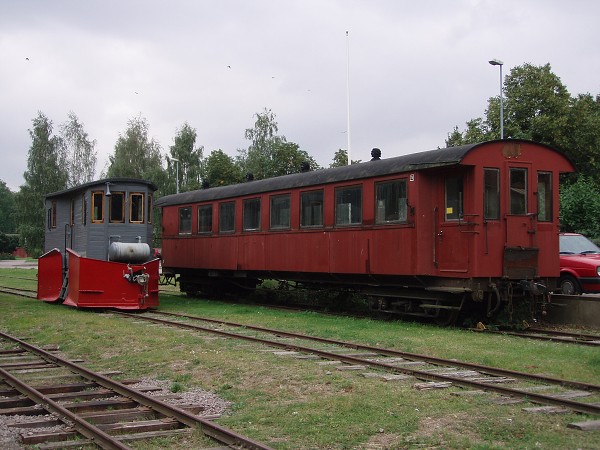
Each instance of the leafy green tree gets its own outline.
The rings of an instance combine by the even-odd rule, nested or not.
[[[596,182],[585,176],[579,176],[576,182],[562,187],[560,195],[561,219],[561,224],[565,231],[570,232],[575,232],[583,234],[593,238],[600,238],[600,232],[600,190]]]
[[[9,234],[16,232],[16,211],[15,194],[9,189],[4,181],[0,180],[0,211],[3,211],[0,215],[0,232]]]
[[[552,72],[550,64],[539,66],[526,64],[513,68],[508,76],[503,80],[504,104],[504,137],[527,139],[558,147],[564,140],[567,129],[569,107],[571,103],[570,95],[558,76]],[[458,145],[474,143],[492,139],[500,138],[500,100],[498,96],[488,99],[488,107],[485,113],[485,118],[479,118],[468,120],[466,130],[461,133],[456,126],[446,141],[447,145]]]
[[[204,162],[203,173],[203,179],[206,183],[208,187],[214,187],[238,183],[243,181],[244,177],[241,167],[237,164],[235,160],[219,149],[211,152]]]
[[[176,191],[176,177],[179,176],[179,191],[182,192],[193,190],[200,188],[201,182],[201,170],[203,154],[203,146],[195,148],[195,144],[197,137],[197,132],[189,124],[184,123],[177,133],[174,139],[174,144],[170,148],[170,157],[167,155],[167,171],[169,176],[169,180],[173,180],[171,193]],[[178,160],[178,167],[176,162],[172,159]]]
[[[60,138],[52,135],[52,122],[42,112],[38,112],[38,116],[33,121],[33,128],[29,130],[32,141],[28,156],[27,170],[24,174],[25,183],[15,198],[17,210],[17,218],[18,228],[23,246],[32,254],[40,254],[43,249],[44,231],[44,198],[47,194],[67,188],[68,175],[65,166],[64,157],[61,153],[62,144]]]
[[[157,184],[164,180],[165,176],[162,167],[161,147],[155,139],[149,137],[149,125],[146,119],[139,116],[128,121],[128,126],[124,133],[120,135],[115,146],[115,150],[114,154],[109,156],[109,160],[110,164],[107,173],[107,177],[124,177],[150,180]]]
[[[73,112],[69,112],[67,122],[61,125],[60,132],[62,142],[64,149],[68,179],[67,183],[68,187],[76,186],[94,180],[95,170],[97,155],[95,150],[96,140],[90,140],[82,124]]]
[[[592,178],[600,185],[600,94],[595,97],[589,94],[581,94],[572,100],[567,119],[567,129],[558,147],[564,149],[574,162],[579,173]]]
[[[277,136],[278,128],[274,113],[269,109],[265,108],[264,112],[255,114],[256,120],[253,128],[246,129],[245,137],[252,142],[247,150],[240,150],[237,161],[244,172],[251,173],[255,179],[263,179],[287,174],[301,172],[303,164],[308,164],[312,170],[320,168],[318,164],[306,151],[300,150],[298,144],[287,142],[285,136]]]
[[[513,68],[504,82],[504,88],[506,93],[505,110],[505,135],[516,138],[522,138],[557,146],[562,140],[566,131],[567,117],[571,96],[559,77],[552,72],[550,64],[539,66],[525,64]],[[499,130],[499,104],[488,113],[488,124],[492,130]]]
[[[348,155],[347,150],[343,149],[338,149],[334,155],[332,163],[328,166],[331,167],[329,168],[346,166],[348,161]]]

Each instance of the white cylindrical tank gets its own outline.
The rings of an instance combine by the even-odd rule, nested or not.
[[[129,263],[142,263],[150,260],[151,251],[149,245],[145,243],[130,243],[114,242],[110,244],[108,255],[110,261]]]

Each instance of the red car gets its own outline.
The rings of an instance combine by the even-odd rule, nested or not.
[[[600,293],[600,248],[583,235],[574,233],[562,233],[560,236],[560,269],[559,292],[563,294],[571,295],[585,293]]]

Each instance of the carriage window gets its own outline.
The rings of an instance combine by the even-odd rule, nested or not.
[[[322,189],[317,191],[303,192],[300,197],[300,206],[301,210],[300,227],[323,227],[323,193]]]
[[[112,223],[121,223],[125,221],[124,211],[125,203],[125,194],[122,192],[114,192],[110,195],[109,206],[109,221]]]
[[[553,208],[552,199],[552,173],[548,172],[538,172],[538,185],[537,189],[538,191],[538,220],[544,222],[552,221],[552,212]]]
[[[92,211],[92,223],[103,223],[103,214],[104,206],[103,208],[104,191],[97,191],[92,193],[92,203],[91,207]]]
[[[231,232],[235,231],[235,202],[228,202],[226,203],[221,203],[219,206],[219,232],[224,233]]]
[[[254,199],[248,199],[243,201],[243,231],[256,231],[260,230],[260,216],[261,202],[259,197]]]
[[[273,196],[270,198],[270,229],[290,229],[290,194]]]
[[[336,201],[335,205],[336,225],[354,225],[362,223],[362,186],[354,186],[356,187],[340,188],[335,190],[335,197]]]
[[[144,195],[140,193],[130,193],[130,217],[129,221],[133,223],[144,223]]]
[[[191,234],[192,228],[192,207],[183,207],[179,209],[179,234]]]
[[[148,223],[152,223],[153,215],[153,198],[152,194],[149,193],[148,196]]]
[[[484,171],[484,218],[490,220],[497,220],[500,216],[500,206],[499,183],[499,169],[487,168]]]
[[[381,224],[385,224],[403,222],[407,222],[407,185],[406,180],[396,180],[396,181],[380,183],[376,184],[376,223]]]
[[[446,220],[457,220],[462,219],[463,211],[463,179],[454,177],[446,179]]]
[[[510,214],[518,214],[522,215],[527,213],[527,168],[510,168]]]
[[[212,233],[212,205],[203,205],[198,208],[198,233]]]

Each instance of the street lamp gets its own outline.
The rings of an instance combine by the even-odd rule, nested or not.
[[[179,164],[179,159],[175,158],[171,158],[171,160],[176,162],[176,192],[178,195],[179,191],[179,178],[178,174]]]
[[[500,138],[502,139],[504,138],[503,123],[503,114],[504,116],[503,109],[503,83],[502,70],[503,62],[497,59],[493,59],[488,63],[494,66],[499,66],[500,80]]]

